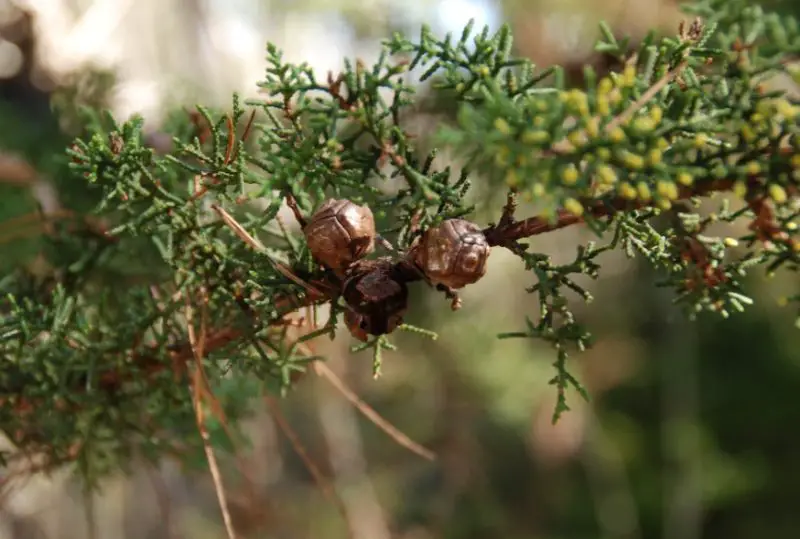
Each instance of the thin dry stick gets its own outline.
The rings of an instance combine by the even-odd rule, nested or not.
[[[630,105],[622,112],[611,120],[604,128],[604,132],[608,133],[614,129],[630,120],[634,115],[660,92],[667,84],[673,80],[688,66],[688,60],[684,60],[674,68],[666,73],[643,93],[637,100]],[[562,140],[552,145],[549,151],[556,153],[566,153],[574,150],[573,144],[567,140]],[[587,133],[583,130],[582,134],[581,139]]]
[[[341,378],[321,361],[316,360],[311,363],[312,368],[317,375],[325,379],[337,390],[360,412],[376,426],[401,446],[429,461],[437,459],[434,453],[411,439],[382,416],[364,401],[358,397],[356,393],[347,386]],[[309,320],[311,325],[309,329],[314,332],[317,328],[313,307],[306,307],[307,315],[305,320]],[[302,343],[297,346],[310,356],[316,355],[311,343]]]
[[[212,203],[211,207],[220,217],[226,225],[245,243],[260,253],[265,253],[266,249],[263,244],[247,232],[242,225],[237,222],[229,213],[220,206]],[[315,287],[301,279],[281,263],[268,257],[273,266],[284,276],[310,292],[320,297],[325,297],[324,293]]]
[[[266,395],[264,399],[269,409],[270,414],[278,427],[288,440],[294,451],[302,461],[322,492],[324,496],[336,506],[345,521],[349,522],[347,512],[344,504],[329,481],[322,472],[310,456],[294,430],[285,418],[273,397]]]
[[[236,135],[232,117],[228,114],[226,117],[226,123],[228,131],[228,135],[226,145],[226,150],[223,163],[227,165],[239,155],[234,153],[235,137]],[[201,180],[205,178],[209,179],[212,185],[218,184],[218,179],[208,173],[197,174],[194,179],[197,187],[194,194],[190,197],[189,201],[195,201],[203,197],[209,191],[209,184],[200,184]],[[245,128],[241,141],[243,142],[248,138],[254,120],[256,112],[252,111]],[[206,129],[203,137],[201,137],[201,144],[204,137],[210,135],[210,130]],[[194,115],[190,112],[190,117]],[[195,123],[198,128],[199,126]]]
[[[320,417],[322,428],[329,447],[331,464],[335,471],[349,476],[353,474],[360,476],[366,483],[361,484],[352,494],[358,498],[354,499],[350,496],[342,496],[342,502],[347,509],[346,520],[352,537],[381,535],[388,537],[389,533],[384,520],[381,516],[382,510],[368,478],[364,477],[364,462],[360,466],[354,461],[363,460],[358,441],[354,439],[351,444],[333,434],[329,420],[324,416],[327,411],[334,412],[321,402]],[[347,397],[347,393],[359,401],[329,368],[323,365],[323,370],[327,370],[332,377],[327,378],[334,388]],[[309,331],[317,330],[315,309],[309,306],[302,327],[308,326]],[[315,356],[315,351],[312,343],[308,342],[300,345],[308,355]],[[312,364],[316,374],[320,375],[319,367],[322,363],[315,360]],[[377,413],[373,419],[384,420]],[[346,425],[340,425],[333,429],[334,432]],[[357,429],[351,421],[344,422]],[[357,436],[357,430],[349,434]],[[403,434],[395,429],[402,439]],[[356,409],[364,411],[357,404]]]
[[[357,412],[344,401],[337,398],[331,389],[318,386],[317,411],[320,425],[335,487],[339,492],[348,510],[349,522],[353,537],[359,539],[390,539],[391,533],[382,507],[369,474],[359,427],[356,417]],[[339,357],[338,362],[342,362],[345,358]]]
[[[210,444],[210,437],[204,423],[204,414],[202,410],[202,404],[199,395],[195,395],[195,412],[197,423],[203,442],[204,449],[214,484],[227,535],[229,539],[237,539],[228,508],[226,496],[220,472],[214,451]]]
[[[241,454],[238,446],[236,445],[237,439],[231,429],[224,410],[216,397],[213,393],[209,382],[202,365],[198,365],[202,379],[206,400],[211,406],[212,412],[223,428],[226,435],[234,447],[235,464],[245,483],[246,489],[250,497],[252,503],[257,497],[256,489],[248,473],[248,467],[244,464],[245,459]],[[202,335],[207,335],[206,328],[208,327],[207,304],[208,302],[207,291],[203,288],[201,308],[201,321]],[[206,348],[206,340],[204,337],[201,342],[200,350],[204,352]]]
[[[167,486],[161,473],[155,466],[147,465],[145,468],[145,473],[153,489],[164,529],[168,538],[171,538],[175,536],[172,516],[171,501]]]
[[[683,71],[688,65],[688,61],[684,60],[674,68],[666,73],[647,90],[633,103],[624,111],[609,122],[606,127],[606,131],[610,131],[620,125],[630,120],[634,114],[656,96],[663,88]]]
[[[97,539],[97,527],[98,529],[96,514],[96,508],[93,493],[87,489],[83,492],[83,498],[84,518],[86,526],[87,535],[87,539]]]
[[[314,361],[312,365],[315,373],[319,376],[324,378],[337,390],[362,414],[397,443],[405,448],[427,460],[432,461],[436,459],[436,454],[414,441],[386,420],[376,411],[356,395],[327,365],[319,361]]]
[[[203,349],[204,331],[201,331],[201,341],[199,345],[194,331],[191,306],[187,298],[186,312],[187,328],[189,340],[197,365],[193,377],[192,384],[196,422],[202,439],[205,453],[214,484],[228,539],[236,539],[235,531],[232,524],[223,483],[215,454],[210,443],[210,437],[205,424],[204,412],[202,407],[203,393],[201,359],[203,355]]]

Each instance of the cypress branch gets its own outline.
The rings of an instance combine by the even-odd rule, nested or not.
[[[797,273],[800,251],[797,229],[800,216],[800,105],[795,97],[769,87],[773,76],[800,78],[794,64],[800,50],[797,21],[765,12],[743,1],[704,0],[686,8],[697,18],[661,40],[651,35],[634,49],[605,28],[597,50],[619,57],[624,67],[603,77],[586,68],[585,87],[567,89],[560,68],[541,69],[511,55],[512,37],[508,28],[437,38],[424,27],[417,41],[398,35],[387,41],[375,66],[349,61],[342,73],[321,78],[306,65],[286,63],[277,47],[268,46],[263,100],[242,104],[236,96],[229,112],[204,109],[176,116],[161,130],[173,140],[154,149],[140,117],[123,122],[86,110],[85,131],[64,154],[59,172],[77,185],[90,185],[94,208],[89,213],[73,206],[58,214],[8,221],[0,239],[42,234],[44,270],[23,264],[0,280],[0,428],[19,448],[10,458],[38,454],[43,468],[71,461],[90,483],[125,465],[135,453],[153,458],[208,450],[197,433],[195,395],[198,372],[207,380],[209,393],[236,393],[215,407],[233,425],[246,414],[249,397],[287,391],[318,358],[303,343],[350,330],[363,342],[355,349],[372,351],[376,376],[385,350],[393,350],[391,330],[367,336],[364,327],[386,286],[433,286],[458,305],[456,290],[433,280],[418,261],[427,233],[449,219],[472,219],[477,210],[465,198],[476,189],[508,192],[505,208],[481,208],[499,217],[479,232],[490,246],[509,248],[530,271],[540,310],[526,320],[523,329],[502,334],[501,338],[538,338],[552,345],[556,353],[554,383],[559,396],[555,417],[567,409],[567,389],[587,394],[568,369],[570,353],[590,346],[592,338],[573,313],[570,296],[593,299],[578,277],[599,278],[601,254],[616,249],[644,258],[657,269],[691,318],[705,311],[727,316],[753,303],[743,289],[745,276],[757,269]],[[305,221],[331,197],[370,207],[377,232],[375,253],[349,268],[323,268],[303,238],[278,216],[287,201]],[[453,150],[466,165],[462,174],[438,165],[436,150],[427,151],[406,124],[422,98],[407,79],[412,72],[458,103],[458,119],[422,142]],[[525,238],[583,223],[598,236],[577,249],[574,261],[559,265],[522,242]],[[286,318],[299,309],[329,305],[329,321],[298,329]],[[709,236],[710,224],[747,222],[746,233],[722,237]],[[516,219],[519,198],[540,205],[541,213]],[[433,332],[404,322],[393,325],[425,337]],[[800,313],[800,295],[785,300]]]

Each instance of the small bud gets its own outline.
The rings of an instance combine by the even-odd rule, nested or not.
[[[791,104],[785,99],[782,99],[777,102],[777,112],[781,115],[788,120],[792,120],[798,115],[798,111],[800,108]]]
[[[693,143],[694,147],[698,149],[704,148],[708,142],[708,138],[706,134],[702,133],[698,133],[695,137]]]
[[[562,171],[561,175],[562,183],[569,186],[575,185],[575,184],[579,178],[579,173],[574,164],[570,164]]]
[[[624,88],[627,87],[631,87],[635,84],[636,78],[636,68],[632,65],[627,65],[624,70],[619,85]]]
[[[649,133],[655,128],[655,124],[651,118],[641,117],[635,120],[633,126],[635,130],[639,132],[644,134]]]
[[[657,149],[651,149],[648,154],[648,159],[651,165],[656,165],[662,162],[662,154],[661,150]]]
[[[614,170],[610,166],[606,165],[601,165],[597,167],[597,175],[601,182],[606,185],[611,185],[615,184],[618,180],[617,176]]]
[[[622,128],[616,126],[609,134],[609,138],[612,142],[617,143],[624,141],[626,137],[625,133]]]
[[[544,143],[548,141],[550,137],[549,133],[547,131],[539,130],[527,130],[522,134],[522,139],[523,143],[528,144],[539,144]]]
[[[609,93],[613,88],[613,84],[611,80],[607,77],[603,77],[598,84],[597,91],[599,95],[604,95]]]
[[[573,198],[569,198],[564,201],[564,208],[571,213],[577,216],[582,216],[584,212],[584,208],[582,204],[577,200]]]
[[[732,248],[738,246],[739,243],[737,239],[729,237],[726,237],[723,241],[726,246]]]
[[[587,141],[585,133],[580,130],[575,130],[570,132],[566,139],[576,148],[581,148]]]
[[[497,150],[495,157],[495,162],[498,167],[505,168],[509,165],[509,156],[510,150],[506,147],[502,147]]]
[[[644,160],[641,156],[627,152],[626,153],[623,158],[625,165],[632,169],[641,169],[644,165]]]
[[[608,116],[610,113],[610,108],[609,99],[604,96],[598,96],[596,101],[596,105],[597,113],[602,116]]]
[[[497,131],[504,135],[508,135],[511,131],[511,127],[505,119],[501,118],[497,118],[494,122],[494,126]]]
[[[618,191],[620,195],[623,199],[630,200],[635,200],[637,197],[637,191],[630,183],[626,182],[619,183]]]
[[[650,111],[649,111],[651,119],[657,124],[661,122],[663,115],[663,110],[658,105],[654,105],[656,106],[651,107]]]
[[[678,190],[676,184],[672,182],[668,181],[661,180],[657,182],[657,191],[660,196],[666,199],[671,200],[676,200],[678,197]]]
[[[746,165],[746,173],[753,176],[759,174],[761,171],[761,167],[759,163],[754,161],[752,161]]]
[[[505,178],[505,182],[507,186],[512,187],[517,187],[519,183],[519,177],[514,169],[509,169],[506,174]]]
[[[649,186],[644,181],[637,183],[637,187],[638,197],[643,201],[647,201],[651,200],[652,196]]]
[[[595,118],[591,118],[587,123],[586,128],[586,132],[588,136],[592,138],[596,138],[599,134],[599,121]]]
[[[742,137],[746,142],[751,143],[757,138],[757,135],[750,125],[744,124],[740,130]]]
[[[787,198],[787,194],[785,190],[781,185],[775,184],[771,184],[768,188],[770,198],[775,202],[779,204],[786,202]]]

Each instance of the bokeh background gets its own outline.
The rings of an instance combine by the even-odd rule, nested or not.
[[[350,338],[320,344],[317,351],[330,357],[328,365],[385,418],[439,455],[430,463],[399,446],[354,409],[328,382],[308,376],[280,405],[282,417],[261,402],[246,427],[252,442],[222,461],[233,521],[242,538],[467,539],[702,539],[800,538],[800,336],[789,311],[779,309],[779,297],[799,284],[785,279],[750,279],[756,305],[724,322],[710,317],[690,324],[672,307],[669,293],[651,286],[656,277],[641,261],[608,256],[601,281],[589,285],[596,301],[577,310],[596,336],[596,347],[573,360],[573,369],[592,394],[590,403],[571,395],[572,410],[554,426],[550,421],[555,402],[550,351],[534,341],[496,340],[497,333],[521,328],[526,314],[536,315],[535,299],[522,291],[533,282],[514,257],[495,252],[487,277],[464,293],[465,308],[453,314],[441,296],[433,295],[416,304],[409,321],[440,333],[437,341],[400,336],[400,351],[386,355],[383,378],[373,381],[369,356],[349,354]],[[276,43],[291,60],[306,61],[322,73],[340,68],[344,56],[374,60],[380,40],[396,30],[416,34],[425,22],[437,33],[458,32],[471,17],[493,29],[507,21],[515,32],[515,51],[541,65],[564,64],[576,85],[585,62],[606,70],[610,63],[591,51],[599,20],[606,20],[617,33],[641,39],[649,28],[673,34],[681,17],[679,4],[667,0],[0,0],[0,270],[5,271],[21,257],[14,227],[38,205],[51,212],[75,192],[52,174],[52,153],[62,151],[76,126],[51,112],[51,97],[108,106],[120,118],[138,111],[154,129],[174,109],[199,103],[227,108],[233,91],[252,98],[263,72],[265,42]],[[86,496],[66,471],[20,483],[0,499],[0,539],[166,538],[222,538],[224,533],[211,479],[202,464],[166,462],[158,469],[134,464],[131,475],[108,478],[100,495]],[[285,418],[341,499],[341,508],[325,497],[284,436],[275,417]],[[533,248],[567,258],[590,233],[576,228],[536,238]],[[415,122],[431,128],[451,114],[445,101]],[[479,205],[478,221],[496,219],[500,206]],[[777,9],[800,12],[797,2],[763,2]],[[477,180],[477,197],[500,190]]]

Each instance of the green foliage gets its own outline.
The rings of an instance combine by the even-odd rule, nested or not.
[[[174,136],[174,150],[163,155],[147,145],[140,117],[122,123],[92,114],[87,135],[76,138],[58,172],[62,181],[91,185],[96,203],[90,215],[56,223],[54,232],[43,237],[46,271],[21,266],[0,281],[4,299],[0,329],[0,428],[23,450],[43,453],[47,466],[75,459],[85,479],[93,480],[128,463],[131,455],[196,454],[202,444],[195,426],[192,373],[201,369],[232,424],[248,410],[222,394],[254,378],[260,391],[284,392],[314,358],[305,343],[336,332],[344,309],[341,298],[333,300],[328,321],[300,337],[283,319],[299,308],[331,302],[303,284],[325,281],[327,273],[314,262],[305,244],[277,215],[289,194],[307,216],[327,197],[348,198],[373,208],[381,236],[405,253],[421,231],[445,219],[474,213],[465,199],[473,176],[510,189],[509,202],[485,233],[491,244],[517,254],[536,282],[527,289],[539,299],[539,311],[522,330],[500,336],[544,339],[556,349],[554,384],[560,393],[555,416],[567,409],[566,389],[584,390],[568,369],[568,353],[588,347],[591,338],[572,311],[570,292],[591,300],[580,279],[600,276],[599,255],[618,248],[649,261],[691,315],[707,310],[726,316],[751,302],[742,289],[743,277],[754,268],[797,273],[800,249],[797,233],[800,180],[800,106],[795,98],[767,87],[774,75],[790,74],[790,60],[800,52],[800,33],[795,19],[765,14],[747,3],[710,0],[689,7],[704,20],[685,25],[678,36],[658,39],[652,34],[634,49],[605,28],[598,49],[624,59],[624,70],[600,78],[587,68],[585,89],[566,89],[559,68],[538,69],[527,61],[512,58],[509,29],[439,39],[424,28],[416,42],[397,35],[386,43],[375,66],[347,62],[342,74],[322,80],[306,65],[285,63],[276,47],[268,46],[263,101],[242,104],[234,97],[231,114],[198,108],[200,120],[175,116],[164,129]],[[436,151],[424,155],[404,124],[418,99],[406,73],[416,73],[459,101],[458,124],[437,132],[436,143],[464,157],[467,166],[460,175],[436,165]],[[573,262],[558,264],[518,240],[583,221],[597,234],[597,240],[579,248]],[[512,214],[517,196],[538,202],[542,213],[517,222]],[[358,349],[372,349],[376,372],[392,336],[379,336]],[[743,234],[733,226],[719,238],[709,227],[736,221],[750,225]],[[256,239],[249,244],[241,240],[243,230]],[[712,197],[727,190],[738,198]],[[800,296],[786,299],[800,310]],[[247,107],[258,118],[251,127]],[[230,227],[230,215],[242,226]]]

